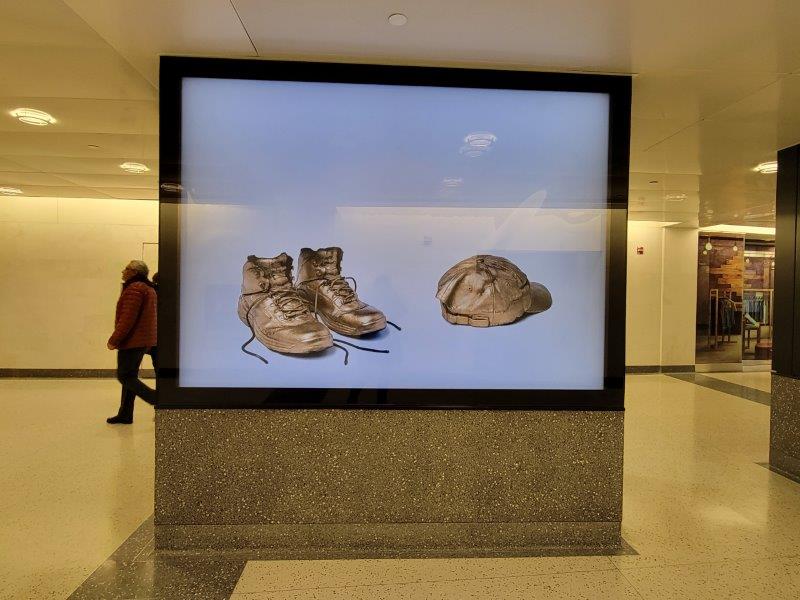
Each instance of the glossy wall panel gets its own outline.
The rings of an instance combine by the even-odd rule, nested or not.
[[[781,150],[778,154],[779,163],[776,206],[775,295],[775,328],[773,366],[777,374],[790,377],[800,377],[800,313],[797,302],[800,297],[800,278],[798,274],[800,267],[800,246],[798,242],[798,208],[800,208],[800,145]]]

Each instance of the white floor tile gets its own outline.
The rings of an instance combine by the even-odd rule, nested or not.
[[[485,559],[400,559],[354,560],[280,561],[249,561],[236,587],[236,593],[270,592],[331,587],[373,585],[395,585],[426,582],[430,583],[450,581],[498,578],[502,579],[544,574],[575,573],[616,569],[607,556],[592,557],[489,558]]]
[[[120,386],[115,380],[0,380],[3,416],[0,420],[0,475],[4,484],[0,500],[0,545],[2,552],[0,563],[0,598],[65,598],[98,566],[153,512],[153,410],[142,402],[136,405],[136,422],[131,426],[112,426],[105,423],[105,418],[116,413],[119,403]]]
[[[321,588],[293,591],[242,593],[234,592],[231,600],[318,600],[341,599],[364,600],[495,600],[589,600],[638,599],[642,598],[619,571],[589,571],[577,573],[556,573],[549,575],[486,579],[475,579],[390,585],[373,585]]]
[[[800,559],[773,558],[753,561],[727,561],[677,566],[635,569],[622,569],[623,573],[645,599],[652,600],[703,600],[720,598],[749,600],[794,599],[800,598]]]

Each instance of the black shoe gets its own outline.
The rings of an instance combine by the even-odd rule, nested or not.
[[[119,415],[116,415],[112,417],[106,419],[107,423],[112,424],[132,424],[132,418],[126,418]]]

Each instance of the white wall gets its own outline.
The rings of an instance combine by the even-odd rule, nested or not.
[[[661,315],[661,297],[663,228],[643,222],[628,221],[627,293],[626,304],[626,365],[659,365],[661,352]],[[639,255],[636,251],[637,247],[643,247],[644,253]]]
[[[626,340],[626,364],[630,366],[694,365],[695,342],[697,250],[697,229],[669,229],[650,221],[628,221]],[[637,246],[645,250],[641,255],[637,253]]]
[[[696,331],[697,279],[697,242],[698,234],[696,229],[664,228],[664,252],[662,288],[662,320],[661,365],[688,365],[695,363]]]
[[[114,368],[116,355],[104,347],[113,327],[115,303],[120,291],[120,271],[129,260],[143,258],[143,243],[158,241],[158,203],[154,201],[99,199],[61,198],[0,197],[0,368]],[[153,245],[144,250],[147,257],[151,257]]]

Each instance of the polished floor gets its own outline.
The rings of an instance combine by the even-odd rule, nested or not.
[[[632,375],[627,379],[623,537],[636,552],[621,555],[518,558],[289,561],[214,562],[186,564],[153,557],[151,536],[153,435],[152,410],[141,404],[134,427],[107,427],[102,419],[116,409],[117,387],[111,380],[0,380],[0,390],[7,417],[3,420],[4,480],[2,535],[1,598],[64,598],[77,589],[72,598],[234,598],[239,600],[357,598],[371,599],[496,598],[800,598],[800,485],[768,470],[769,407],[760,395],[736,395],[744,388],[766,394],[770,373],[743,373],[712,377],[721,387],[702,378],[699,383],[665,375]],[[119,587],[120,571],[133,565],[128,586]]]
[[[769,393],[771,392],[771,373],[768,371],[749,371],[751,372],[731,373],[724,373],[718,372],[706,373],[705,375],[727,382],[752,388]]]
[[[113,427],[105,424],[105,417],[115,414],[119,401],[118,384],[112,380],[0,379],[3,416],[0,420],[0,447],[3,491],[0,495],[0,598],[18,599],[65,598],[105,560],[153,511],[153,410],[143,403],[136,407],[136,422],[131,427]]]

